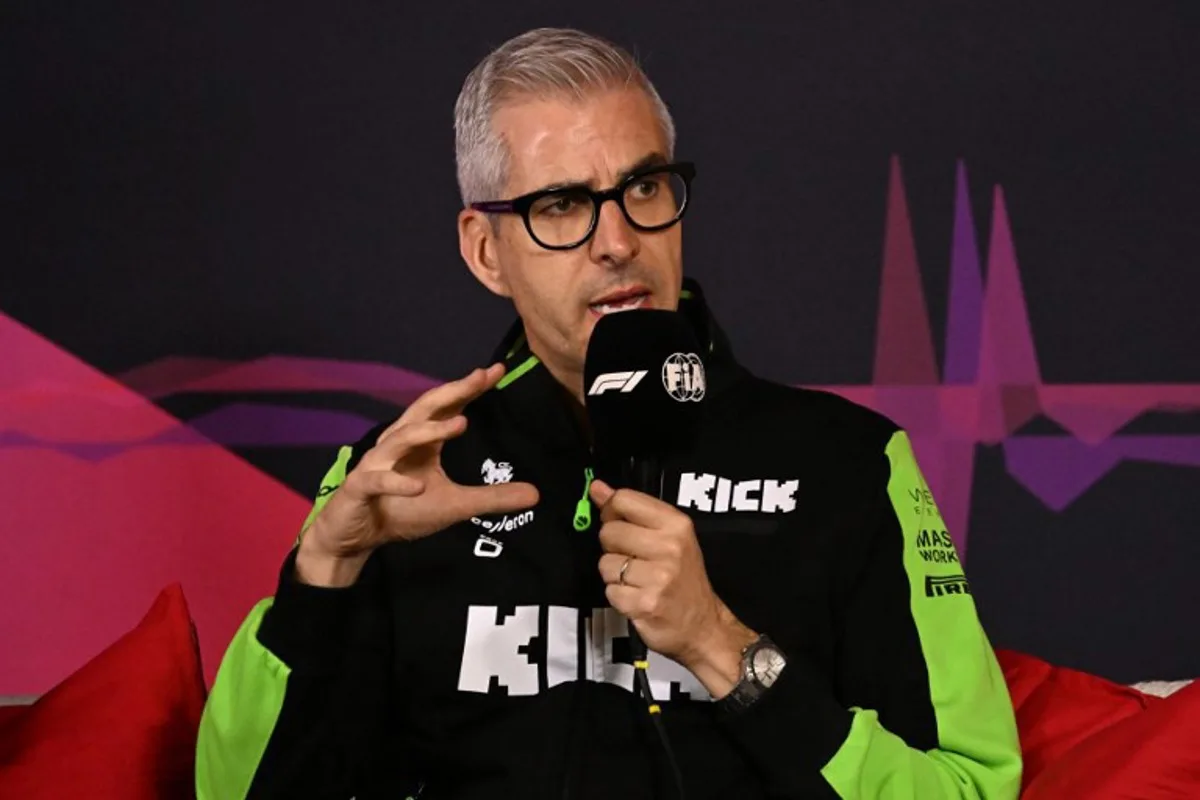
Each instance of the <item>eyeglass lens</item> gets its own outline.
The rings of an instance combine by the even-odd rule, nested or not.
[[[529,209],[529,226],[535,239],[544,245],[552,247],[563,247],[580,243],[590,234],[596,210],[592,197],[585,192],[577,190],[566,190],[542,196]],[[686,184],[682,177],[672,172],[663,171],[643,175],[625,186],[622,198],[628,219],[635,227],[652,228],[667,225],[677,217],[686,199]]]

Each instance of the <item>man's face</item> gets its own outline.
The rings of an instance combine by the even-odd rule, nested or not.
[[[556,251],[543,248],[531,238],[519,214],[499,215],[493,229],[475,228],[486,241],[476,249],[493,266],[479,278],[495,292],[511,297],[524,323],[531,347],[560,379],[581,371],[588,340],[598,317],[624,307],[676,309],[682,280],[681,224],[656,232],[643,232],[631,227],[614,201],[602,205],[593,236],[576,249]],[[583,183],[598,191],[616,186],[630,170],[654,158],[664,160],[668,146],[649,99],[641,90],[625,89],[597,93],[583,101],[530,99],[503,106],[494,117],[494,124],[510,150],[510,173],[503,199],[520,196],[553,185]]]

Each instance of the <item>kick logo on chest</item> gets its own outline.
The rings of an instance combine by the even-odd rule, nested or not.
[[[770,513],[790,513],[796,509],[796,493],[799,487],[799,480],[753,479],[735,480],[707,473],[684,472],[679,476],[678,493],[676,503],[678,507],[712,513],[743,512]]]
[[[585,610],[562,606],[517,605],[513,613],[502,615],[498,606],[469,605],[457,687],[458,691],[513,696],[531,696],[565,683],[582,680],[615,685],[633,693],[634,687],[634,667],[615,658],[617,650],[627,649],[629,622],[612,608]],[[711,701],[711,696],[690,671],[667,657],[651,651],[647,673],[655,698]],[[581,628],[583,635],[582,649],[579,642]]]

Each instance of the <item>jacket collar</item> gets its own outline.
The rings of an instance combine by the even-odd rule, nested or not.
[[[510,327],[493,354],[492,362],[503,361],[507,371],[497,388],[501,404],[527,435],[532,435],[554,449],[579,449],[586,446],[586,438],[573,407],[574,399],[530,350],[519,318]],[[710,311],[700,286],[694,279],[684,279],[679,308],[693,328],[702,346],[708,396],[705,402],[713,402],[745,372],[735,359],[727,338]]]

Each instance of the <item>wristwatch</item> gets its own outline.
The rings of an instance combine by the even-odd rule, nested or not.
[[[755,701],[769,690],[786,666],[787,660],[783,652],[765,635],[760,635],[757,639],[745,647],[742,651],[740,679],[734,687],[719,703],[722,710],[731,713],[736,713],[750,707]]]

